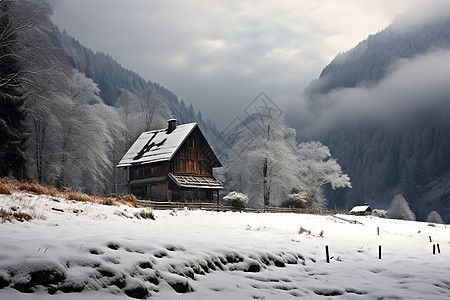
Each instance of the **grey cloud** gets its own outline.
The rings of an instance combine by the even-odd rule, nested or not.
[[[271,1],[240,1],[202,0],[193,2],[136,0],[132,1],[88,0],[52,0],[55,7],[54,21],[84,44],[94,50],[108,53],[124,66],[137,72],[146,79],[159,83],[202,110],[203,115],[225,125],[233,110],[229,107],[245,107],[245,101],[250,101],[261,91],[266,91],[275,101],[279,98],[285,103],[297,101],[298,93],[320,70],[335,54],[352,46],[376,28],[380,29],[386,25],[383,20],[391,20],[393,13],[380,10],[376,12],[384,19],[379,18],[370,10],[373,6],[382,7],[393,6],[390,1],[364,3],[359,0],[347,0],[345,5],[336,6],[336,2],[296,1],[277,2]],[[354,33],[363,27],[361,22],[355,29],[351,17],[357,14],[368,16],[360,20],[367,23],[365,29],[373,28],[355,39]],[[396,12],[401,11],[410,6],[410,0],[398,0]],[[355,8],[350,11],[344,8]]]
[[[399,123],[412,112],[423,111],[428,109],[439,108],[442,116],[447,118],[450,114],[450,86],[447,81],[450,76],[450,50],[441,50],[410,59],[401,60],[394,71],[376,86],[369,88],[348,88],[335,91],[319,97],[314,101],[321,101],[329,105],[327,109],[312,114],[310,126],[307,131],[320,132],[326,131],[341,122],[351,122],[361,120],[371,120],[388,124]]]

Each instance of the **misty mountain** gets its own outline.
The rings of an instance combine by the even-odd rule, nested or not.
[[[58,28],[55,31],[59,41],[71,64],[95,82],[98,86],[100,90],[100,96],[107,105],[114,106],[117,99],[124,91],[129,91],[134,94],[138,94],[147,88],[151,88],[164,99],[172,113],[173,117],[177,119],[179,124],[193,122],[197,122],[200,127],[212,146],[218,149],[221,142],[218,138],[219,134],[214,123],[208,119],[204,121],[201,111],[196,111],[192,105],[187,106],[183,100],[179,101],[178,97],[170,90],[156,83],[146,81],[135,72],[124,68],[113,58],[109,55],[101,52],[94,52],[83,45],[65,31],[61,32]]]
[[[393,71],[395,65],[400,59],[409,58],[424,54],[434,49],[450,48],[450,18],[440,17],[432,20],[428,20],[420,24],[412,24],[404,28],[403,24],[408,16],[406,15],[399,19],[384,30],[375,34],[371,35],[352,49],[344,53],[338,55],[323,69],[318,79],[313,81],[306,90],[310,94],[325,94],[334,89],[347,88],[361,86],[372,86],[378,83],[391,72]]]
[[[336,57],[322,72],[319,78],[311,83],[306,91],[314,122],[307,131],[303,128],[304,134],[327,145],[351,179],[353,188],[327,194],[331,207],[335,204],[341,208],[367,202],[377,208],[387,208],[395,194],[401,193],[407,200],[419,220],[424,220],[429,212],[436,209],[446,222],[450,221],[450,89],[447,81],[450,75],[450,16],[444,17],[440,14],[413,24],[406,14],[384,30],[369,37],[354,48]]]

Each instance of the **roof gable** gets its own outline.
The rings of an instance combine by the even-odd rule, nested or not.
[[[133,144],[116,167],[125,167],[135,165],[164,161],[169,161],[177,151],[191,133],[197,126],[197,123],[191,123],[179,125],[171,132],[167,134],[167,129],[153,130],[154,131],[143,132]]]

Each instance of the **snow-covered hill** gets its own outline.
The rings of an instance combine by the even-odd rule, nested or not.
[[[382,219],[373,217],[333,216],[195,211],[154,211],[155,220],[138,217],[142,209],[125,206],[111,206],[66,200],[61,198],[16,192],[11,195],[0,195],[0,207],[4,213],[14,210],[28,213],[35,218],[29,222],[3,221],[0,225],[0,299],[112,299],[149,296],[153,299],[290,299],[303,296],[308,299],[447,299],[450,295],[450,229],[443,225]],[[326,263],[325,245],[329,246],[331,261]],[[433,245],[438,245],[441,253],[432,254]],[[381,244],[382,258],[378,259],[378,251]]]

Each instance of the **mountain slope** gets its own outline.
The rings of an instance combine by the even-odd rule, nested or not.
[[[192,105],[186,106],[183,100],[180,102],[177,96],[173,92],[157,83],[146,81],[135,72],[124,68],[115,60],[109,55],[99,52],[94,52],[80,43],[64,31],[62,32],[56,28],[55,31],[63,49],[72,65],[94,81],[100,87],[100,96],[106,104],[113,106],[120,95],[127,90],[135,94],[138,94],[147,88],[153,89],[165,100],[173,115],[180,124],[192,122],[197,122],[210,143],[217,149],[222,142],[218,139],[219,134],[213,122],[209,120],[204,120],[200,111],[197,112]]]
[[[309,138],[319,140],[328,146],[352,181],[353,189],[327,194],[331,206],[335,204],[341,207],[368,202],[381,208],[387,208],[396,193],[403,194],[420,220],[424,220],[430,211],[437,209],[445,221],[450,222],[450,96],[450,89],[446,78],[450,77],[450,15],[440,12],[413,24],[414,17],[406,14],[384,30],[370,37],[346,53],[338,55],[323,71],[321,75],[307,89],[308,99],[315,122],[311,127],[317,128],[309,132]]]
[[[371,86],[376,84],[385,77],[392,71],[393,67],[399,59],[410,58],[424,54],[434,49],[450,48],[450,18],[446,17],[439,17],[432,20],[428,20],[420,24],[411,24],[411,26],[405,26],[401,25],[406,21],[401,18],[385,29],[377,34],[371,35],[352,49],[344,53],[337,55],[323,70],[318,79],[312,82],[307,89],[308,94],[325,94],[335,89],[354,87],[361,85]],[[404,16],[405,19],[409,16]]]

